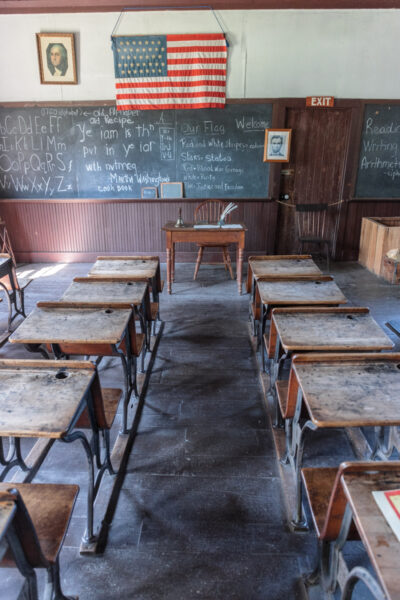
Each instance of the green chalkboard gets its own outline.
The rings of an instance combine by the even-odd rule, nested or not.
[[[355,196],[359,198],[400,198],[400,105],[384,105],[372,104],[365,107],[358,171]]]
[[[264,129],[271,126],[272,105],[267,103],[252,104],[229,104],[223,109],[153,111],[149,110],[118,112],[114,106],[0,107],[0,198],[140,198],[142,187],[157,187],[159,196],[162,182],[183,182],[185,198],[266,198],[268,194],[269,165],[263,162]]]

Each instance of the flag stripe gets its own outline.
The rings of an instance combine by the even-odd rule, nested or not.
[[[191,76],[196,75],[206,76],[211,75],[226,75],[226,69],[213,69],[209,68],[205,69],[186,69],[181,68],[181,69],[175,67],[175,69],[168,70],[168,77],[178,77],[182,79],[184,76],[189,75]]]
[[[224,108],[226,102],[220,103],[208,101],[210,102],[206,102],[189,104],[150,104],[148,103],[144,105],[140,104],[125,104],[117,105],[117,110],[154,110],[161,109],[159,110],[170,109],[189,109],[212,108]]]
[[[173,92],[153,93],[139,93],[135,92],[134,94],[117,94],[117,99],[158,99],[169,98],[173,99],[180,98],[195,98],[204,97],[204,91],[200,91],[198,92],[181,92],[177,93]],[[209,97],[222,98],[226,97],[224,92],[212,92],[208,91],[207,94]]]
[[[226,58],[207,58],[198,57],[194,58],[186,58],[172,59],[168,58],[168,65],[177,65],[184,64],[189,65],[193,64],[206,65],[218,64],[218,65],[222,64],[226,64]]]
[[[223,33],[217,33],[213,34],[186,34],[188,35],[180,34],[166,34],[167,42],[185,41],[198,40],[225,40],[225,37]]]
[[[191,81],[148,81],[147,78],[136,82],[130,81],[131,82],[117,83],[116,85],[116,89],[133,88],[162,88],[167,86],[173,88],[180,88],[184,89],[190,87],[204,87],[206,90],[206,86],[216,88],[225,88],[225,81],[216,79],[215,80],[207,79],[202,79]]]
[[[200,51],[206,47],[210,48],[210,52],[220,51],[221,52],[227,52],[226,46],[223,42],[219,41],[209,41],[202,43],[195,41],[190,42],[167,42],[167,49],[169,48],[173,51],[179,51],[180,47],[181,48],[187,47],[189,51],[196,47],[200,50]]]
[[[165,98],[156,98],[158,99],[150,98],[151,99],[145,98],[136,98],[130,99],[129,103],[141,105],[152,104],[152,105],[157,104],[163,105],[176,104],[195,104],[199,103],[200,98],[177,98],[171,99],[169,97]],[[203,96],[202,101],[204,102],[208,101],[220,104],[221,103],[221,99],[206,95]],[[116,101],[120,104],[125,104],[127,103],[125,98],[123,98],[119,101]]]
[[[199,46],[167,46],[167,55],[173,53],[184,53],[186,52],[191,53],[206,52],[213,53],[217,52],[226,53],[226,48],[223,46]]]

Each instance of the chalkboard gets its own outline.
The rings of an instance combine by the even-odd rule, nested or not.
[[[400,198],[400,105],[372,105],[366,105],[364,116],[357,181],[356,186],[355,196],[361,198]]]
[[[142,187],[155,186],[159,189],[162,182],[183,182],[186,198],[218,197],[225,198],[267,198],[269,167],[263,160],[264,130],[271,125],[272,104],[231,104],[221,109],[151,111],[117,111],[114,106],[87,106],[0,108],[0,198],[140,198]]]

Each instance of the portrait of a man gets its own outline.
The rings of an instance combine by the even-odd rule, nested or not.
[[[288,162],[290,149],[291,131],[290,129],[266,129],[265,132],[264,155],[263,162]]]
[[[272,156],[281,157],[285,157],[285,155],[282,151],[283,141],[283,136],[281,135],[273,135],[270,140],[270,144],[269,153]]]
[[[47,61],[47,65],[50,72],[53,76],[65,76],[68,68],[68,56],[67,51],[63,43],[53,43],[48,45],[46,51]]]
[[[77,79],[75,59],[74,33],[38,33],[36,36],[38,49],[40,78],[42,84],[77,84]]]

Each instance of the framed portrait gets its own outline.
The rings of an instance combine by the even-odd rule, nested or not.
[[[40,78],[42,84],[77,84],[76,57],[75,58],[74,33],[37,33],[36,36],[38,51]]]
[[[263,160],[265,162],[289,162],[291,137],[292,129],[265,129],[264,155]]]
[[[161,198],[169,198],[174,199],[179,198],[183,198],[183,182],[169,182],[165,183],[161,183]]]
[[[157,187],[153,187],[147,186],[149,187],[142,187],[141,190],[141,198],[144,199],[153,199],[158,197],[158,192]]]

